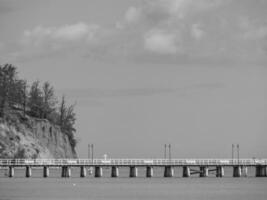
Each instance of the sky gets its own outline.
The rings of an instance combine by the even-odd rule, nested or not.
[[[111,0],[43,0],[0,0],[0,64],[11,63],[18,67],[19,75],[31,82],[36,80],[49,81],[56,89],[58,96],[66,95],[69,103],[76,103],[77,120],[76,124],[78,144],[77,149],[79,157],[87,158],[87,144],[95,144],[95,157],[102,157],[104,153],[113,158],[163,158],[164,144],[172,144],[172,156],[178,158],[231,158],[231,144],[240,144],[240,157],[249,158],[254,157],[267,158],[267,147],[265,142],[267,138],[267,25],[267,0]]]

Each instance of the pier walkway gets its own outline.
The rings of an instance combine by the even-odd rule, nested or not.
[[[87,168],[94,168],[95,177],[102,177],[103,173],[103,167],[111,167],[111,177],[119,177],[119,167],[129,167],[129,177],[138,177],[138,167],[146,167],[146,177],[153,177],[153,167],[164,167],[164,177],[174,177],[174,167],[182,167],[183,171],[183,177],[189,177],[193,174],[199,174],[200,177],[207,177],[211,171],[215,171],[217,177],[224,177],[224,167],[233,167],[233,177],[247,176],[247,167],[255,167],[256,170],[255,177],[267,177],[267,159],[0,159],[0,168],[9,168],[9,177],[14,177],[14,168],[19,167],[25,167],[26,171],[26,177],[31,177],[31,169],[35,167],[43,167],[43,177],[49,177],[49,167],[62,167],[61,173],[62,177],[71,177],[71,167],[80,167],[80,173],[81,177],[85,177],[86,175]]]

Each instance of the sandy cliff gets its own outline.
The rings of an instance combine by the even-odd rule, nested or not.
[[[71,146],[68,138],[65,134],[61,132],[60,127],[56,126],[52,124],[47,120],[43,120],[29,117],[23,117],[19,115],[15,115],[17,116],[12,116],[11,120],[6,120],[0,119],[0,158],[40,158],[75,158],[77,157],[75,149]]]

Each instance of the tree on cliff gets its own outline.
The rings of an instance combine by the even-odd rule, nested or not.
[[[40,88],[40,81],[34,81],[30,87],[29,91],[27,90],[28,86],[26,80],[18,79],[17,74],[17,68],[9,63],[4,65],[0,65],[0,118],[9,117],[9,112],[15,110],[19,112],[23,112],[24,116],[27,115],[38,118],[47,119],[52,123],[57,124],[61,127],[62,132],[66,134],[68,137],[72,147],[74,148],[76,144],[76,141],[74,137],[75,130],[74,125],[76,120],[76,116],[74,110],[74,105],[68,106],[66,104],[64,95],[62,98],[61,104],[59,106],[59,112],[58,109],[56,97],[54,93],[54,89],[49,82],[45,82]]]
[[[60,103],[59,112],[59,117],[58,124],[60,125],[62,132],[64,132],[68,137],[72,146],[75,147],[77,142],[74,137],[74,133],[76,132],[76,128],[75,130],[74,126],[76,119],[76,115],[74,112],[74,105],[72,105],[68,107],[66,106],[65,97],[66,96],[62,96],[61,105]]]
[[[42,118],[43,113],[42,104],[42,92],[39,86],[39,81],[35,81],[34,83],[33,81],[29,94],[28,106],[30,110],[30,114],[34,117]]]
[[[5,114],[7,110],[9,110],[13,104],[14,104],[16,99],[15,97],[14,88],[16,88],[16,86],[19,86],[19,83],[16,78],[16,73],[17,75],[16,69],[13,65],[9,64],[6,64],[3,66],[0,65],[0,117],[4,117]]]
[[[64,119],[66,118],[67,107],[66,106],[65,96],[63,94],[61,102],[59,109],[59,115],[58,124],[61,126],[59,127],[63,127],[64,123]]]
[[[9,103],[10,107],[11,107],[23,110],[23,111],[25,115],[26,110],[27,94],[27,84],[26,80],[15,80],[13,84],[12,85],[9,96]]]
[[[55,109],[56,102],[57,104],[56,98],[54,94],[54,90],[53,86],[51,86],[49,82],[45,82],[43,85],[43,107],[42,105],[43,113],[43,117],[48,119],[50,114],[51,114],[55,111],[56,107]]]

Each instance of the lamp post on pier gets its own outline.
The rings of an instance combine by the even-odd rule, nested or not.
[[[91,151],[92,155],[91,156],[92,162],[93,164],[94,156],[94,144],[91,144]]]
[[[237,162],[239,166],[239,145],[238,143],[236,147],[237,149]]]
[[[169,144],[169,160],[171,160],[171,144]]]
[[[166,159],[167,155],[167,144],[164,144],[164,159]]]
[[[88,159],[90,160],[91,157],[91,161],[93,165],[94,153],[94,144],[88,144]]]
[[[88,144],[88,159],[90,159],[90,154],[91,156],[90,150],[91,146],[92,145]]]
[[[232,144],[232,165],[234,162],[234,144]]]

